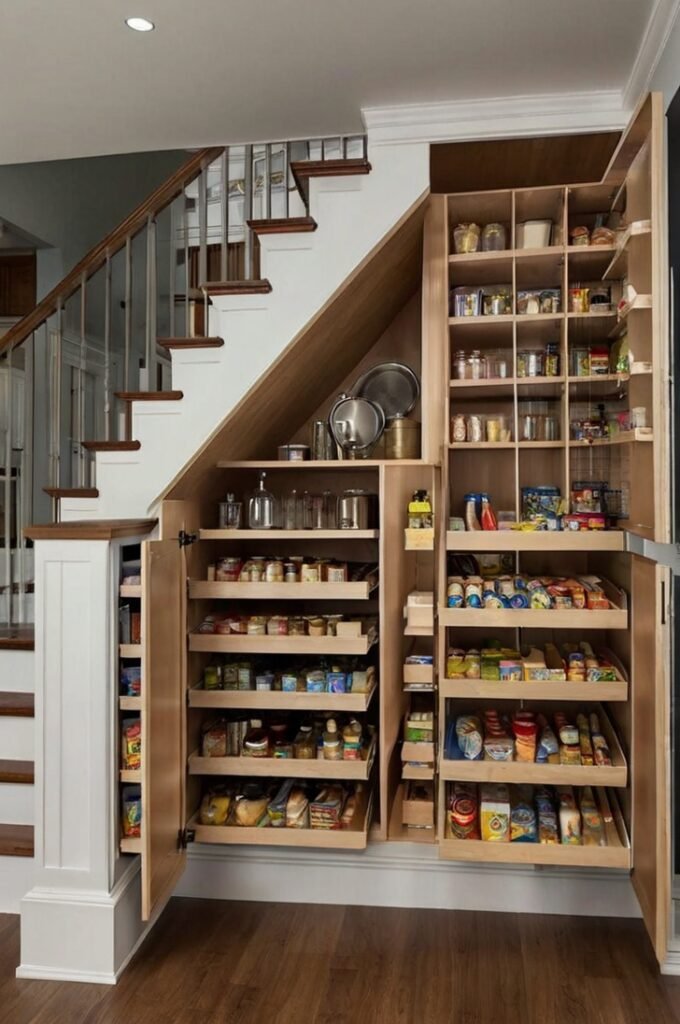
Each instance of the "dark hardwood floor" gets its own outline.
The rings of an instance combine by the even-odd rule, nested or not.
[[[568,1024],[680,1024],[680,980],[661,978],[640,921],[459,912],[236,903],[175,899],[116,987],[15,980],[13,972],[19,956],[19,929],[17,917],[0,916],[0,1021],[4,1024]]]

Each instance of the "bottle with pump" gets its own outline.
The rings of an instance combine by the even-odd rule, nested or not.
[[[259,485],[250,497],[248,505],[248,524],[250,529],[273,529],[276,525],[276,501],[273,494],[265,488],[266,473],[262,471],[259,475]]]

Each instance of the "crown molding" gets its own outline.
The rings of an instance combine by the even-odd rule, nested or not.
[[[656,0],[646,28],[628,80],[621,93],[621,103],[624,110],[630,113],[634,110],[640,98],[648,89],[654,73],[662,55],[680,10],[680,0]]]
[[[625,125],[627,118],[621,102],[621,93],[617,90],[505,97],[414,105],[366,108],[361,112],[372,145],[386,144],[455,141],[578,133],[586,131],[619,130]]]

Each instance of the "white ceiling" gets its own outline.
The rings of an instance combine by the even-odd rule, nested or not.
[[[0,0],[0,163],[201,146],[243,140],[272,140],[361,130],[362,108],[493,97],[625,89],[656,0],[339,0],[193,0]],[[153,33],[134,33],[125,27],[123,18],[134,14],[151,18],[157,26]]]

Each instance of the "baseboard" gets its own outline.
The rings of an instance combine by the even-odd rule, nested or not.
[[[139,859],[135,859],[124,872],[110,893],[34,888],[21,900],[21,962],[16,972],[17,978],[25,978],[114,985],[148,933],[153,924],[141,922],[140,875]],[[64,936],[71,937],[64,943]]]
[[[236,847],[190,846],[186,871],[176,891],[176,896],[247,901],[334,904],[590,916],[640,917],[640,910],[627,872],[493,865],[474,865],[439,860],[437,848],[410,843],[373,844],[364,852],[345,853]]]

